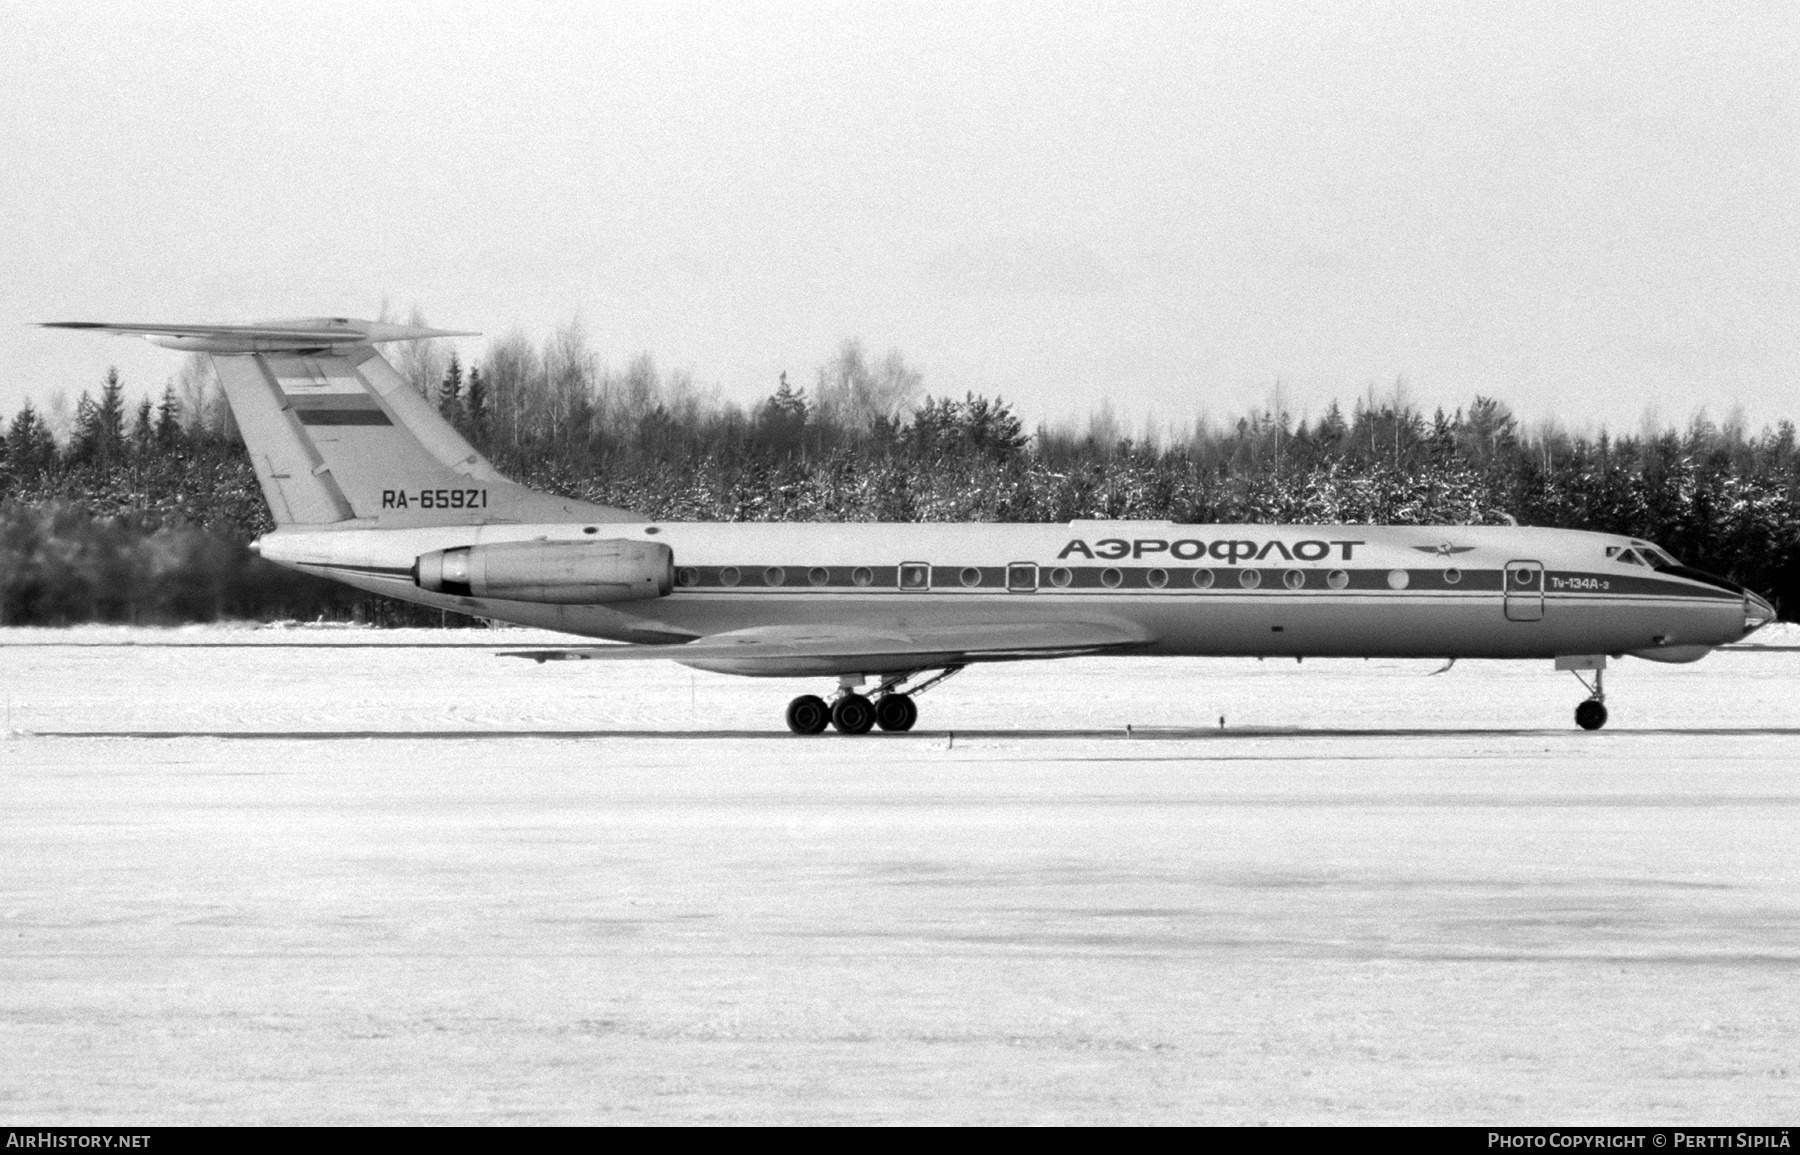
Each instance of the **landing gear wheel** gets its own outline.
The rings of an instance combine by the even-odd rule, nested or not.
[[[848,735],[859,735],[867,733],[873,726],[875,719],[875,708],[867,698],[850,692],[839,698],[831,709],[831,722],[839,732]]]
[[[1599,700],[1589,699],[1580,703],[1575,710],[1575,721],[1580,728],[1590,731],[1599,729],[1605,724],[1608,715],[1605,706]]]
[[[916,704],[908,694],[890,693],[879,698],[875,705],[875,722],[883,731],[900,732],[910,730],[917,720],[918,712]]]
[[[786,717],[788,726],[795,734],[814,735],[823,732],[831,718],[831,711],[823,699],[813,695],[804,695],[794,699],[787,708]]]

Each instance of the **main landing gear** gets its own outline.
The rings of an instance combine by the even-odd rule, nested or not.
[[[903,732],[911,729],[917,721],[918,709],[914,698],[961,670],[962,666],[953,666],[909,688],[901,685],[920,671],[882,677],[872,699],[857,692],[864,679],[860,674],[840,677],[840,689],[831,704],[816,695],[803,695],[790,702],[786,715],[788,727],[796,734],[815,735],[823,732],[829,724],[844,735],[862,735],[877,727],[890,732]]]
[[[814,735],[821,733],[830,725],[846,735],[864,735],[879,723],[884,730],[906,730],[917,717],[917,708],[905,694],[885,694],[875,701],[848,689],[830,703],[815,695],[801,695],[789,704],[786,714],[787,725],[795,734]]]

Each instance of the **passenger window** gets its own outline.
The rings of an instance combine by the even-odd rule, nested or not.
[[[898,585],[901,590],[925,590],[930,588],[930,566],[926,563],[902,563],[898,568]]]
[[[1037,589],[1038,579],[1038,567],[1031,563],[1015,563],[1008,566],[1007,573],[1007,588],[1013,591],[1031,591]]]

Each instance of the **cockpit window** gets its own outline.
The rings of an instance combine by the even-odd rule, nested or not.
[[[1644,565],[1659,570],[1672,567],[1680,567],[1681,563],[1660,549],[1642,542],[1635,542],[1631,547],[1613,546],[1606,547],[1606,556],[1610,559],[1626,564]]]

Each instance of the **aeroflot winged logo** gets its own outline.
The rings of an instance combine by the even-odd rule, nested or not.
[[[1210,542],[1194,539],[1139,539],[1114,539],[1099,539],[1091,546],[1082,539],[1071,540],[1057,555],[1059,561],[1075,555],[1090,559],[1116,560],[1129,558],[1140,559],[1165,555],[1184,562],[1208,558],[1234,565],[1251,561],[1279,560],[1320,561],[1331,557],[1335,549],[1337,557],[1346,561],[1354,560],[1354,548],[1368,543],[1363,540],[1323,540],[1311,539],[1294,542],[1220,539]]]
[[[1474,550],[1477,547],[1453,545],[1447,541],[1434,546],[1413,546],[1416,551],[1433,554],[1442,557],[1446,557]]]

